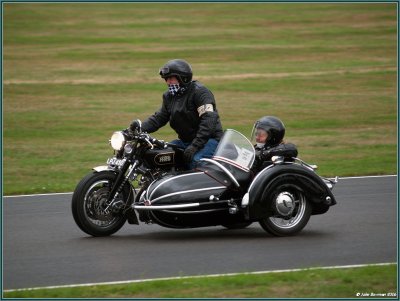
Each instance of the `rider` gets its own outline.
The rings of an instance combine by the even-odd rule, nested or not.
[[[214,153],[220,139],[223,133],[222,127],[215,100],[212,92],[197,80],[192,80],[193,72],[189,63],[181,59],[174,59],[169,61],[160,69],[159,74],[166,82],[168,89],[163,95],[163,101],[160,109],[144,121],[141,125],[143,131],[150,133],[154,132],[169,122],[171,126],[178,135],[178,139],[171,142],[185,149],[184,152],[184,159],[189,169],[193,169],[198,161],[204,157],[211,157]],[[134,120],[129,127],[134,130],[140,126],[140,121]]]
[[[283,140],[285,133],[285,127],[283,123],[279,118],[272,116],[265,116],[256,121],[253,128],[252,137],[252,141],[255,141],[256,159],[252,169],[256,173],[271,164],[271,160],[273,156],[283,156],[290,159],[296,157],[298,153],[296,146],[291,143],[285,143]]]

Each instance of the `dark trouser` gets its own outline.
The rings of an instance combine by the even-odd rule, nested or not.
[[[219,142],[215,139],[211,138],[207,142],[202,149],[201,149],[197,152],[195,154],[193,158],[188,167],[188,169],[194,169],[202,157],[203,158],[211,158],[215,152],[216,149]],[[171,142],[171,143],[183,148],[185,149],[192,143],[186,143],[181,140],[177,139],[172,141]]]

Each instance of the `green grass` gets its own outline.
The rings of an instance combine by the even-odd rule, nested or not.
[[[224,128],[234,128],[249,136],[253,122],[264,115],[276,115],[283,120],[287,128],[286,140],[297,144],[301,158],[319,166],[319,173],[324,176],[397,174],[397,12],[395,3],[180,3],[5,3],[3,9],[3,194],[73,191],[77,182],[94,166],[103,164],[112,153],[108,140],[112,132],[127,127],[132,119],[145,118],[158,109],[165,84],[156,73],[169,58],[186,58],[192,65],[196,77],[213,90]],[[175,138],[174,132],[167,126],[154,135],[169,141]]]
[[[159,280],[147,282],[112,285],[103,285],[67,288],[45,289],[8,292],[4,293],[4,298],[133,298],[347,298],[365,299],[367,293],[371,297],[396,299],[397,287],[396,277],[397,273],[397,264],[383,266],[371,266],[355,268],[322,270],[323,269],[312,269],[301,271],[250,275],[246,274],[232,276],[216,277],[187,278],[170,280]]]

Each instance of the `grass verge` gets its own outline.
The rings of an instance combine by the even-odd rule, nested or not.
[[[363,299],[367,297],[397,299],[397,264],[380,266],[369,266],[353,268],[323,269],[308,269],[300,271],[259,274],[247,274],[219,277],[188,278],[169,280],[157,280],[146,282],[126,284],[89,286],[81,287],[46,289],[8,292],[3,293],[5,298],[359,298]]]

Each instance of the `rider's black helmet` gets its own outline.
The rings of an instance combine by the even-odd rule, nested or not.
[[[268,137],[266,141],[265,146],[275,146],[281,143],[284,137],[285,133],[285,127],[283,123],[279,118],[272,116],[265,116],[256,121],[256,122],[253,129],[253,134],[254,136],[257,129],[261,129],[265,130],[268,134]]]
[[[160,70],[159,73],[161,77],[165,79],[172,76],[178,77],[177,78],[180,84],[184,85],[189,83],[193,80],[192,79],[193,74],[192,69],[188,62],[184,60],[180,59],[169,60]]]

